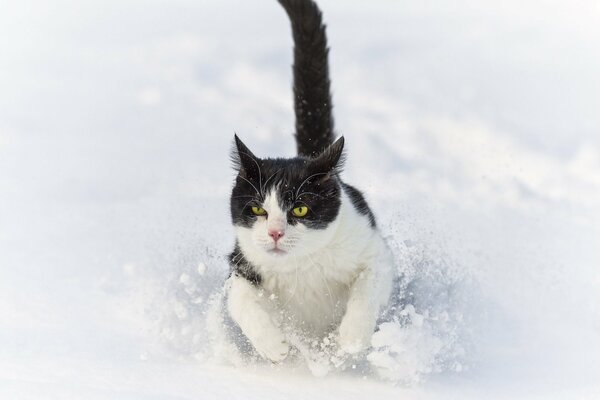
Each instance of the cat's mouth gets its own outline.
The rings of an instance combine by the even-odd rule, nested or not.
[[[276,255],[284,255],[288,253],[286,251],[276,247],[271,249],[270,250],[269,248],[268,253]]]

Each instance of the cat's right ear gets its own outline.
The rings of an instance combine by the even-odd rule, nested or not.
[[[343,151],[344,147],[344,137],[342,136],[329,146],[319,155],[311,161],[312,168],[317,171],[330,173],[331,172],[339,172],[342,170],[345,159]]]
[[[236,133],[234,136],[235,146],[232,152],[231,157],[232,162],[234,167],[238,172],[244,176],[252,175],[254,173],[258,172],[258,162],[256,157],[248,148],[239,138]]]

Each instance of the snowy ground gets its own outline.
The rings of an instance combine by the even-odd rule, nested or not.
[[[600,399],[600,75],[600,3],[596,1],[409,2],[321,0],[329,30],[336,122],[349,147],[346,180],[364,189],[393,248],[414,300],[404,311],[411,322],[382,329],[383,355],[392,355],[396,383],[385,382],[368,372],[331,370],[326,377],[316,378],[302,361],[277,367],[254,362],[232,364],[229,348],[215,330],[214,302],[227,269],[223,256],[231,248],[233,233],[229,223],[227,198],[233,175],[227,159],[234,131],[259,155],[293,155],[290,79],[291,45],[286,18],[275,1],[125,1],[59,2],[4,2],[0,4],[0,395],[3,399],[405,398],[428,399],[469,398]]]

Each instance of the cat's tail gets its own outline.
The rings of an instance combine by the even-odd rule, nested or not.
[[[291,21],[292,31],[294,42],[294,62],[293,66],[294,84],[294,101],[296,121],[296,138],[298,154],[313,157],[319,154],[328,146],[333,143],[334,137],[328,61],[328,51],[325,25],[323,24],[321,11],[312,0],[278,0],[286,11]]]

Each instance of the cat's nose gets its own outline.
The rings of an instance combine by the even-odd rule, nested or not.
[[[268,235],[272,237],[275,242],[277,242],[280,238],[284,236],[284,232],[281,230],[269,230],[268,233]]]

